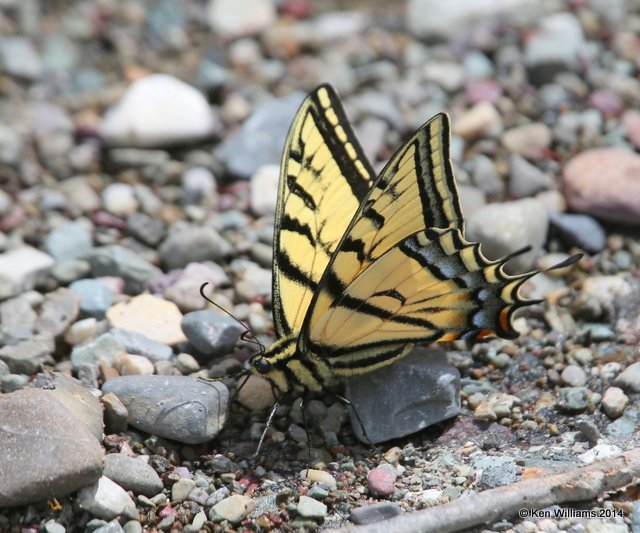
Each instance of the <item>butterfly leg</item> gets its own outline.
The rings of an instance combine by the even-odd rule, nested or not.
[[[346,405],[352,410],[355,415],[363,435],[368,444],[376,453],[380,451],[374,443],[370,440],[363,422],[358,412],[355,407],[350,400],[345,397],[335,393],[335,397]]]
[[[287,397],[288,393],[285,393],[277,399],[271,411],[267,420],[266,424],[259,441],[256,451],[253,456],[255,458],[258,456],[265,438],[268,430],[271,425],[277,409],[282,402]]]

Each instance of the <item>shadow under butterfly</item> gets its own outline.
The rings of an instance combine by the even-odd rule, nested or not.
[[[492,335],[512,339],[518,336],[511,323],[513,313],[521,307],[541,302],[520,297],[519,288],[539,270],[509,276],[504,269],[506,261],[531,249],[527,246],[494,262],[484,257],[478,244],[464,239],[464,223],[449,155],[450,127],[448,115],[441,113],[427,121],[394,155],[377,177],[354,135],[335,90],[325,83],[310,93],[298,109],[287,138],[282,159],[274,233],[273,276],[273,318],[277,340],[267,349],[245,331],[241,338],[257,345],[259,350],[250,359],[248,367],[234,377],[257,375],[267,379],[279,394],[257,448],[258,454],[277,408],[285,398],[301,391],[322,392],[350,378],[380,369],[407,355],[417,343],[459,340],[480,340]],[[574,255],[547,270],[568,267],[582,256]],[[370,440],[356,410],[355,414],[366,440]]]

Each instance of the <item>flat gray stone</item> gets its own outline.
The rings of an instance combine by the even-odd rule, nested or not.
[[[5,299],[16,295],[20,293],[33,288],[38,282],[44,278],[55,262],[51,256],[32,247],[26,246],[21,248],[16,249],[0,254],[0,299]]]
[[[197,444],[209,441],[217,435],[224,425],[226,420],[229,395],[227,387],[221,382],[205,382],[188,376],[152,376],[124,376],[107,381],[103,386],[103,393],[114,393],[127,408],[129,413],[128,421],[133,426],[149,433],[188,444]]]
[[[138,518],[138,515],[135,504],[124,489],[107,477],[103,476],[92,484],[80,490],[77,496],[77,500],[81,507],[97,517],[108,520],[118,517],[122,515],[129,518]]]
[[[103,450],[98,440],[48,391],[30,388],[0,396],[0,483],[0,507],[23,505],[65,495],[91,483],[99,478],[103,467]]]
[[[230,317],[211,310],[203,310],[186,314],[182,319],[181,324],[182,329],[188,339],[202,354],[210,356],[217,356],[227,354],[232,350],[243,331],[242,327],[237,321]]]
[[[76,319],[79,313],[79,296],[73,291],[67,288],[60,288],[47,294],[41,307],[40,315],[36,322],[36,331],[53,335],[55,337],[62,335]]]
[[[173,351],[171,347],[163,343],[150,339],[141,333],[123,328],[112,328],[108,333],[124,346],[126,352],[132,354],[142,355],[153,361],[163,361],[171,359],[173,355]]]
[[[417,347],[407,356],[391,365],[370,373],[353,378],[346,383],[346,396],[361,419],[370,441],[376,443],[402,437],[419,431],[429,426],[457,415],[460,411],[460,376],[457,369],[447,364],[445,351]],[[359,422],[352,409],[349,409],[352,427],[355,435],[362,442],[367,442]]]
[[[141,459],[132,457],[122,454],[115,453],[105,455],[105,460],[104,475],[125,489],[130,490],[135,494],[142,494],[149,497],[156,495],[163,489],[163,483],[156,471],[147,463]]]
[[[115,244],[92,249],[87,257],[92,269],[93,276],[112,276],[121,277],[125,282],[125,290],[127,294],[138,294],[142,292],[149,281],[162,275],[162,271],[141,257],[133,251],[120,245]]]
[[[47,252],[58,262],[63,262],[84,257],[92,249],[92,235],[88,226],[80,221],[72,221],[61,225],[50,231],[45,240],[44,246]]]
[[[0,321],[2,334],[4,342],[10,344],[17,341],[27,339],[32,336],[36,321],[37,315],[33,309],[31,303],[23,296],[19,296],[6,301],[0,304]]]
[[[401,508],[396,502],[381,502],[379,503],[365,505],[352,509],[350,515],[350,520],[356,524],[365,525],[388,519],[401,514]]]
[[[16,344],[3,346],[0,350],[0,360],[5,361],[12,373],[20,373],[30,375],[40,370],[42,363],[53,354],[55,347],[54,337],[47,333],[41,333],[21,341]]]
[[[77,370],[85,365],[96,366],[101,363],[103,363],[109,366],[113,366],[118,355],[125,352],[125,348],[115,337],[108,333],[106,333],[97,338],[75,347],[71,353],[71,361],[73,369]]]

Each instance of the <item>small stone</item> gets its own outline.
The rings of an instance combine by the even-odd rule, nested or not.
[[[601,89],[593,92],[589,98],[589,102],[593,108],[598,110],[607,118],[617,117],[624,110],[624,103],[617,93],[609,89]]]
[[[305,518],[315,519],[324,519],[327,513],[327,506],[323,503],[307,496],[301,495],[296,508],[297,514]]]
[[[278,193],[278,187],[280,172],[279,166],[270,164],[262,166],[250,179],[251,193],[250,199],[252,212],[260,216],[269,215],[273,216],[275,212]]]
[[[634,225],[640,222],[640,155],[628,150],[613,147],[587,150],[571,158],[564,167],[563,174],[566,198],[571,209],[608,221]]]
[[[509,485],[515,482],[518,471],[515,458],[507,456],[481,456],[473,462],[474,469],[483,470],[477,485],[483,490],[495,488],[501,486]]]
[[[54,337],[48,333],[40,333],[17,343],[13,345],[6,345],[0,348],[0,361],[3,361],[13,373],[19,373],[30,375],[40,370],[43,363],[52,356],[55,350],[55,344]]]
[[[597,460],[600,460],[620,455],[622,451],[618,446],[606,444],[600,444],[595,446],[586,452],[577,457],[585,464],[590,464]]]
[[[592,421],[588,419],[584,419],[579,421],[576,425],[576,427],[589,442],[593,444],[597,443],[600,437],[600,432],[596,425]]]
[[[621,119],[622,125],[625,129],[626,135],[629,140],[636,148],[640,148],[640,110],[634,109],[628,109],[623,114]]]
[[[386,465],[370,470],[367,476],[367,485],[369,489],[375,496],[384,497],[389,497],[393,492],[395,483],[397,479],[397,475],[394,468]]]
[[[586,384],[587,376],[585,372],[582,368],[575,365],[569,365],[561,372],[561,378],[563,383],[571,387],[581,387]]]
[[[231,252],[231,246],[216,230],[209,226],[201,227],[183,224],[175,224],[171,229],[168,236],[162,244],[159,251],[163,261],[169,269],[181,268],[191,263],[196,263],[204,261],[218,261]]]
[[[55,262],[51,256],[29,246],[25,246],[0,254],[0,299],[6,299],[33,288],[39,282],[44,278]]]
[[[74,347],[71,353],[71,360],[72,366],[76,371],[85,365],[96,366],[99,364],[103,364],[109,367],[113,366],[119,354],[124,352],[124,346],[119,342],[111,334],[104,334],[99,337],[84,344]]]
[[[360,525],[365,525],[389,519],[401,514],[401,507],[395,502],[379,502],[381,503],[368,504],[355,508],[351,510],[350,519],[353,523]]]
[[[91,267],[88,261],[81,259],[74,259],[55,264],[51,271],[52,276],[60,285],[67,285],[78,279],[88,276],[91,271]]]
[[[459,115],[453,122],[453,133],[461,137],[466,140],[471,140],[480,137],[489,131],[501,128],[502,124],[502,120],[496,109],[490,103],[482,102],[477,104],[463,114]]]
[[[128,495],[124,489],[112,481],[108,478],[103,476],[93,484],[85,487],[78,492],[77,499],[79,506],[95,516],[108,520],[118,517],[122,515],[131,518],[138,516],[135,504]]]
[[[43,70],[42,60],[31,39],[23,36],[15,36],[5,35],[0,42],[0,66],[3,72],[15,77],[31,80],[36,80],[42,76]]]
[[[163,489],[163,485],[162,481],[157,473],[148,463],[141,459],[132,457],[119,453],[113,453],[105,455],[104,470],[103,475],[107,477],[122,487],[126,490],[130,490],[135,494],[142,494],[149,497],[156,495]]]
[[[564,243],[568,246],[577,246],[590,253],[597,253],[603,250],[606,244],[606,232],[598,222],[593,218],[587,215],[559,213],[555,213],[550,216],[551,225],[555,228]]]
[[[335,490],[337,487],[337,483],[334,477],[328,472],[320,470],[314,469],[305,469],[301,471],[300,476],[301,479],[307,479],[314,482],[321,483],[325,485],[331,490]]]
[[[103,208],[107,211],[119,217],[125,217],[135,212],[139,206],[132,186],[125,183],[112,183],[103,189],[101,196]]]
[[[126,430],[127,426],[128,411],[124,405],[115,394],[107,393],[102,396],[101,401],[104,411],[105,432],[108,434],[119,433]]]
[[[154,248],[163,240],[166,234],[165,223],[160,219],[151,217],[141,212],[132,212],[127,217],[127,231],[134,237],[143,243]]]
[[[142,294],[127,301],[114,305],[107,311],[106,316],[112,328],[124,328],[139,333],[152,340],[171,346],[187,340],[180,326],[182,315],[175,304],[149,294]]]
[[[614,381],[614,384],[624,390],[635,393],[640,392],[640,362],[635,362],[627,367]]]
[[[79,221],[73,221],[61,225],[50,231],[45,240],[44,246],[47,252],[58,262],[63,262],[84,257],[91,249],[93,245],[91,232],[86,224]]]
[[[271,407],[275,402],[271,383],[267,380],[259,376],[251,375],[242,380],[243,385],[237,395],[238,402],[247,408],[253,411],[260,411]]]
[[[552,138],[552,133],[548,126],[542,123],[533,123],[513,128],[504,132],[500,141],[509,152],[517,154],[533,160],[544,159],[546,151],[550,146]],[[544,181],[549,184],[551,179],[548,177]]]
[[[488,196],[493,197],[500,195],[504,189],[504,183],[500,177],[493,161],[488,157],[479,153],[473,160],[473,165],[472,180],[474,184]]]
[[[154,362],[170,360],[173,356],[173,351],[167,344],[153,340],[141,333],[124,328],[112,328],[108,333],[122,345],[127,353],[141,355]]]
[[[550,188],[553,182],[552,178],[548,175],[519,155],[514,154],[511,159],[510,163],[509,188],[510,193],[516,198],[523,198],[532,196],[541,191]]]
[[[205,98],[199,91],[174,77],[164,74],[152,74],[133,83],[119,102],[108,110],[99,128],[100,134],[108,144],[141,147],[155,147],[193,142],[211,136],[218,127],[217,120]]]
[[[109,380],[102,387],[104,393],[113,392],[129,410],[129,424],[137,428],[159,436],[189,444],[198,444],[209,441],[219,433],[226,420],[229,395],[228,390],[222,382],[206,382],[184,376],[154,376],[126,376]]]
[[[68,288],[78,295],[79,299],[79,307],[81,312],[86,315],[93,317],[102,318],[112,303],[113,296],[110,290],[102,283],[98,280],[92,279],[83,279],[72,282]]]
[[[237,494],[228,497],[213,506],[210,513],[210,518],[215,521],[227,520],[233,524],[237,524],[244,520],[255,507],[255,501],[247,496]]]
[[[118,354],[118,356],[114,364],[114,366],[121,375],[150,375],[154,374],[155,369],[153,364],[150,360],[143,356],[125,353]]]
[[[588,390],[584,387],[565,387],[560,389],[558,395],[557,408],[563,412],[572,413],[579,413],[585,411],[589,405],[588,398]]]
[[[179,277],[164,292],[164,297],[173,302],[184,312],[188,313],[194,311],[202,310],[207,304],[200,294],[199,289],[206,280],[210,284],[206,289],[207,293],[216,288],[229,282],[229,278],[222,268],[214,263],[206,262],[208,263],[189,263],[184,269]]]
[[[185,353],[180,353],[176,358],[175,363],[175,367],[180,373],[184,375],[188,375],[196,372],[200,370],[200,365],[194,357],[189,354]]]
[[[608,387],[604,394],[601,404],[603,410],[608,417],[612,419],[615,419],[621,416],[629,402],[628,396],[618,387]]]
[[[183,318],[181,323],[184,333],[190,342],[203,354],[214,357],[227,354],[233,349],[241,334],[244,330],[238,322],[229,316],[210,310],[204,310],[186,314]]]
[[[177,501],[181,501],[185,500],[191,491],[195,488],[196,484],[195,480],[184,478],[180,478],[173,484],[171,492],[172,500]]]
[[[75,346],[84,342],[97,336],[98,328],[98,321],[94,318],[85,318],[87,319],[80,320],[71,325],[65,334],[64,339],[66,343],[72,346]]]
[[[125,280],[125,289],[128,294],[138,294],[144,290],[148,282],[162,275],[162,271],[141,257],[136,253],[120,245],[109,245],[93,249],[87,257],[92,269],[92,273],[94,277],[107,276],[119,277]]]

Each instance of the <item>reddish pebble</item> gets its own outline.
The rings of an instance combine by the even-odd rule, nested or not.
[[[608,118],[617,116],[623,111],[623,103],[617,93],[608,89],[601,89],[603,90],[598,90],[592,93],[589,99],[590,104],[601,112]]]
[[[636,110],[627,110],[622,116],[621,122],[625,130],[626,135],[629,140],[636,148],[640,148],[640,111]]]
[[[372,469],[367,476],[367,481],[368,487],[372,494],[381,497],[388,497],[394,492],[394,485],[397,479],[396,471],[391,467],[387,467],[383,466]]]
[[[502,96],[503,93],[502,88],[498,82],[494,80],[469,80],[465,86],[465,92],[467,101],[471,104],[476,104],[482,102],[487,102],[493,104],[497,103]]]

